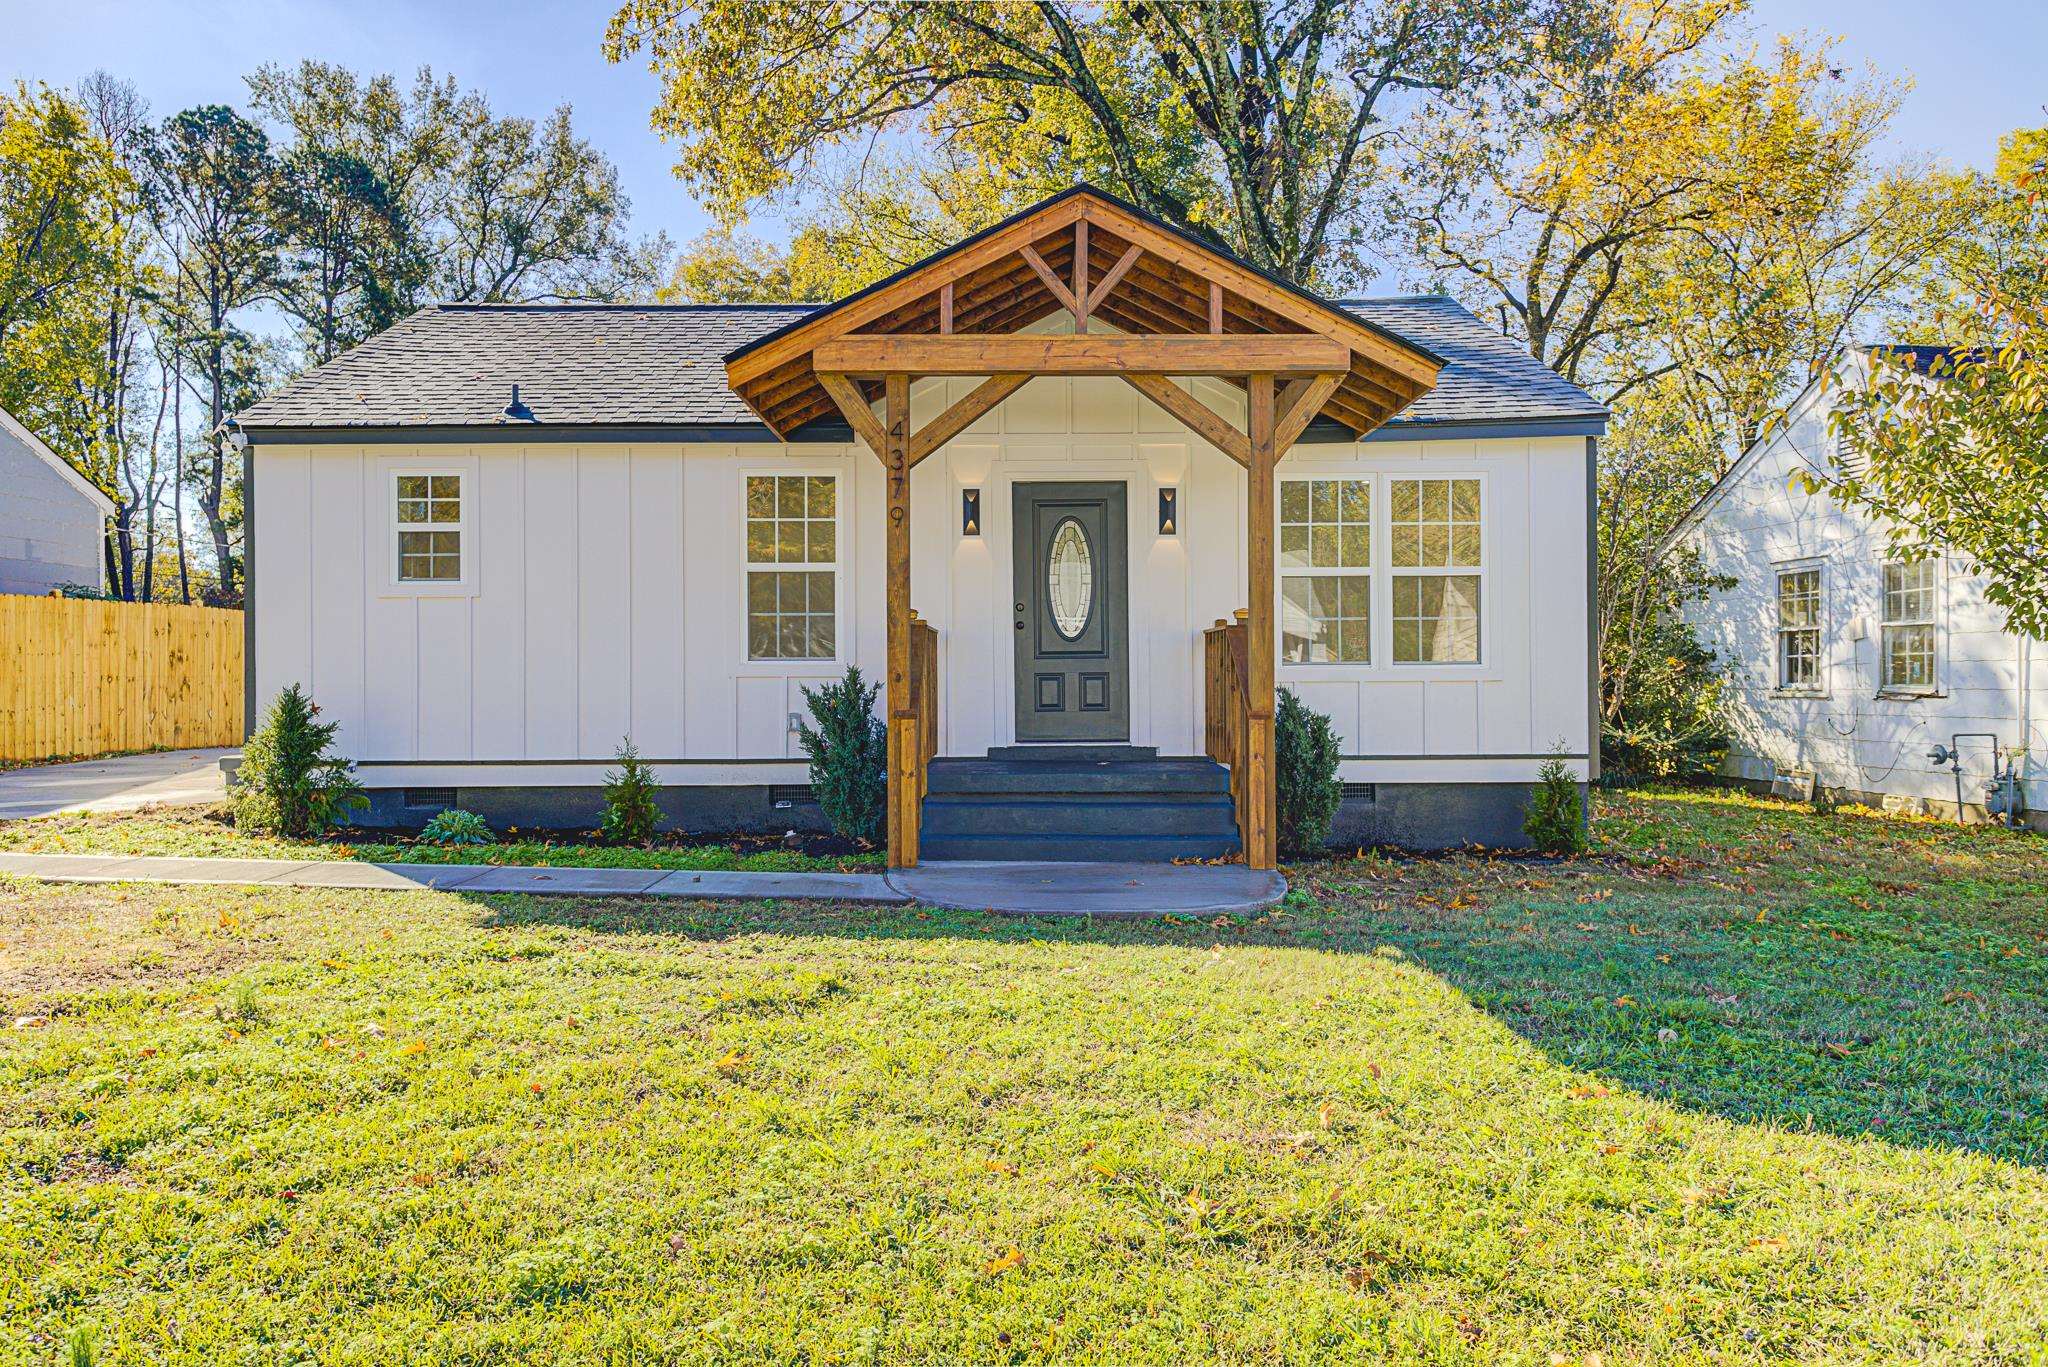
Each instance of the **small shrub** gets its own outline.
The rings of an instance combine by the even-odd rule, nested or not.
[[[1329,717],[1301,703],[1290,689],[1277,690],[1275,724],[1276,800],[1279,845],[1283,851],[1299,854],[1316,852],[1327,842],[1343,793],[1337,774],[1342,749]]]
[[[495,842],[495,835],[485,819],[474,813],[458,809],[447,809],[437,813],[422,830],[420,839],[425,842],[447,846],[467,846],[488,845]]]
[[[241,829],[298,837],[318,834],[343,820],[351,810],[368,807],[368,799],[351,772],[352,762],[329,751],[339,723],[317,721],[319,709],[296,683],[283,690],[271,704],[260,727],[246,742],[233,800],[235,823]]]
[[[821,809],[836,833],[843,837],[872,844],[882,839],[886,820],[887,729],[874,710],[879,687],[867,685],[857,667],[850,667],[842,681],[803,691],[816,728],[799,720],[799,740],[809,758],[811,783]]]
[[[656,800],[658,786],[654,771],[640,756],[630,737],[625,737],[615,754],[620,768],[606,772],[603,789],[605,810],[600,833],[606,838],[620,843],[643,844],[651,840],[660,815]]]
[[[1562,742],[1542,765],[1525,814],[1524,830],[1534,848],[1548,854],[1569,856],[1584,852],[1587,846],[1582,799],[1577,781],[1572,775],[1562,755]]]

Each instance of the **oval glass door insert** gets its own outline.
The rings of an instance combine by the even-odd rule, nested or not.
[[[1048,599],[1056,629],[1065,640],[1076,640],[1087,627],[1092,603],[1092,550],[1085,532],[1078,520],[1070,517],[1060,523],[1053,535],[1048,562]]]

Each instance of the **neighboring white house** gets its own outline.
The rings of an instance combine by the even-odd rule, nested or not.
[[[1907,563],[1892,556],[1882,524],[1793,485],[1794,474],[1832,469],[1839,447],[1827,424],[1834,395],[1867,375],[1868,350],[1848,355],[1835,377],[1812,384],[1791,407],[1783,425],[1744,454],[1688,515],[1672,538],[1698,548],[1706,571],[1734,582],[1686,611],[1702,643],[1720,656],[1730,680],[1728,713],[1733,741],[1726,771],[1735,778],[1801,792],[1814,785],[1871,805],[1955,815],[1956,769],[1928,758],[1937,744],[1961,751],[1962,806],[1981,817],[1997,753],[2019,752],[2016,775],[2028,809],[2048,805],[2047,769],[2048,657],[2040,642],[2003,630],[2003,613],[1984,597],[1984,581],[1968,563],[1949,555]],[[1925,370],[1938,348],[1904,348]]]
[[[68,584],[105,589],[105,525],[114,512],[114,503],[5,410],[0,408],[0,594],[43,595]]]
[[[804,691],[857,664],[871,680],[885,677],[885,471],[841,420],[814,420],[781,440],[729,384],[725,362],[851,302],[828,306],[444,306],[425,310],[242,413],[252,525],[251,711],[292,681],[309,688],[374,794],[373,822],[415,822],[450,802],[523,824],[588,822],[616,745],[628,734],[660,771],[670,820],[693,829],[802,825],[807,770],[794,729]],[[1434,387],[1364,439],[1325,416],[1277,467],[1279,682],[1336,720],[1349,786],[1340,837],[1411,844],[1518,843],[1527,787],[1554,746],[1582,780],[1592,774],[1589,625],[1592,447],[1606,416],[1596,403],[1448,299],[1432,296],[1323,303],[1303,294],[1301,307],[1340,311],[1444,364]],[[1204,631],[1245,605],[1247,488],[1243,468],[1117,377],[1034,378],[910,471],[912,601],[938,638],[938,755],[981,762],[951,772],[963,784],[1037,740],[1089,741],[1190,758],[1204,754]],[[912,426],[976,389],[970,378],[931,378],[911,388]],[[1181,381],[1225,416],[1245,417],[1243,382]],[[1104,331],[1139,274],[1128,261],[1099,299],[1090,327]],[[1071,335],[1071,313],[1047,302],[1022,328]],[[1063,676],[1051,656],[1100,632],[1088,665]],[[1192,779],[1207,761],[1177,760],[1152,786]],[[1192,256],[1214,249],[1176,234],[1149,240]],[[1179,820],[1159,798],[1141,817]],[[1123,250],[1100,229],[1093,251]],[[1134,831],[1132,851],[1162,852]]]

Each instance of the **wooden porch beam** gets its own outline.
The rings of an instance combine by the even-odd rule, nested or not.
[[[822,371],[817,373],[818,381],[833,401],[854,431],[878,458],[887,461],[887,436],[883,422],[877,418],[856,383],[846,374]]]
[[[990,378],[928,422],[911,438],[909,446],[909,464],[913,467],[1023,386],[1032,377],[1026,374],[998,374]]]
[[[887,514],[885,541],[887,760],[887,863],[892,869],[913,867],[918,863],[917,718],[911,695],[911,557],[909,435],[909,375],[892,373],[885,381],[884,456]]]
[[[1247,523],[1248,601],[1246,644],[1247,718],[1244,753],[1239,759],[1245,766],[1242,824],[1245,862],[1252,869],[1273,869],[1277,862],[1275,716],[1276,647],[1275,522],[1277,443],[1274,376],[1266,372],[1250,376],[1248,430],[1251,458],[1247,472]]]
[[[1284,456],[1320,412],[1344,379],[1344,374],[1333,372],[1291,381],[1279,401],[1275,435],[1275,460]]]
[[[1134,244],[1126,250],[1093,287],[1085,301],[1086,311],[1091,315],[1099,308],[1122,278],[1136,263],[1142,253],[1142,249]]]
[[[1251,456],[1248,438],[1206,404],[1181,388],[1164,375],[1149,373],[1126,373],[1121,377],[1130,385],[1176,418],[1196,434],[1243,466],[1249,467]]]
[[[1062,306],[1079,315],[1080,305],[1071,289],[1059,277],[1031,245],[1027,244],[1020,249],[1020,255]]]
[[[1074,226],[1074,259],[1072,265],[1073,276],[1071,294],[1074,301],[1075,333],[1086,333],[1091,303],[1088,279],[1088,246],[1089,226],[1085,217],[1077,220]]]
[[[853,335],[823,341],[812,354],[815,369],[857,376],[900,374],[937,375],[1030,373],[1036,375],[1117,375],[1136,372],[1179,375],[1312,374],[1349,369],[1350,350],[1342,343],[1317,334],[1143,335]]]

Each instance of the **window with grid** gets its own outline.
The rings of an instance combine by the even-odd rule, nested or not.
[[[1477,663],[1480,658],[1480,614],[1483,568],[1481,484],[1477,478],[1390,478],[1388,488],[1393,660],[1397,663]]]
[[[836,657],[836,478],[829,475],[751,475],[745,479],[746,555],[746,623],[749,659],[829,660]]]
[[[1283,480],[1280,493],[1281,658],[1288,663],[1366,663],[1370,661],[1370,553],[1371,481],[1360,479]]]
[[[1819,568],[1779,572],[1778,588],[1779,688],[1817,691],[1820,685],[1821,597]]]
[[[463,532],[461,474],[400,474],[395,479],[398,574],[399,582],[442,583],[460,581]]]
[[[1935,685],[1936,564],[1932,559],[1907,562],[1890,562],[1884,565],[1884,596],[1881,635],[1882,679],[1886,689],[1931,690]]]

